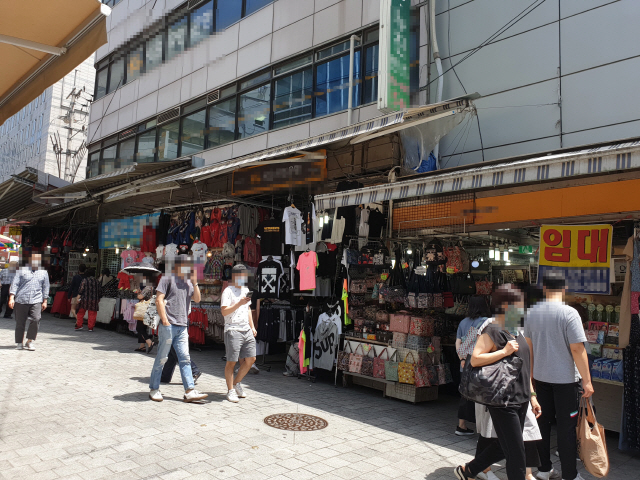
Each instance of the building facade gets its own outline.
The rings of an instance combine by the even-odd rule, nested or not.
[[[0,128],[0,182],[7,180],[11,175],[20,172],[26,167],[31,167],[73,183],[85,179],[87,153],[86,149],[89,105],[94,91],[95,72],[94,65],[94,56],[92,55],[61,80],[50,87],[16,114],[8,119]],[[73,112],[70,110],[73,102]]]

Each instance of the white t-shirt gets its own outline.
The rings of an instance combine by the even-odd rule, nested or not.
[[[249,321],[250,309],[250,303],[241,306],[229,315],[224,316],[225,325],[224,330],[225,332],[231,330],[245,332],[250,329]],[[238,288],[230,284],[223,292],[221,298],[221,307],[230,307],[234,305],[247,295],[250,290],[246,287]]]
[[[194,258],[197,263],[204,263],[205,261],[208,248],[206,244],[202,242],[197,242],[192,245],[191,249],[194,257]]]
[[[164,250],[165,257],[168,259],[173,259],[176,257],[177,253],[177,245],[173,243],[166,245],[165,249]]]
[[[302,245],[305,241],[303,237],[302,226],[303,221],[302,218],[301,213],[297,208],[291,207],[286,207],[283,214],[283,221],[285,224],[285,244],[290,245]]]

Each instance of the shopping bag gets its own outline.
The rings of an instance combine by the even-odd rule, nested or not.
[[[362,362],[364,355],[364,351],[362,345],[363,344],[359,344],[354,352],[350,355],[349,362],[349,373],[361,373]],[[361,354],[356,354],[359,348],[363,353]]]
[[[362,358],[361,371],[359,372],[363,375],[372,377],[373,375],[375,352],[372,347],[367,354],[367,355]]]
[[[398,382],[398,368],[399,362],[392,360],[395,356],[397,358],[397,352],[394,353],[389,360],[385,361],[385,379],[389,381],[393,381]]]
[[[410,316],[403,313],[397,313],[390,315],[390,330],[394,332],[408,334],[410,327]]]
[[[392,342],[392,346],[397,347],[404,347],[406,344],[408,337],[407,333],[393,332]]]
[[[401,383],[415,385],[415,358],[412,358],[413,362],[411,363],[407,362],[409,354],[413,357],[413,353],[409,352],[405,358],[404,362],[400,362],[398,365],[398,381]]]
[[[349,363],[350,357],[352,353],[351,349],[350,342],[346,341],[345,347],[343,351],[338,352],[337,363],[337,369],[343,371],[349,371]],[[347,352],[347,348],[350,350]]]
[[[596,477],[601,478],[607,475],[610,467],[605,437],[604,427],[598,423],[590,399],[582,398],[581,397],[577,428],[578,450],[579,457],[588,472]]]
[[[430,387],[431,385],[429,378],[429,374],[428,367],[422,364],[423,363],[419,363],[414,365],[415,373],[415,387]]]
[[[389,355],[387,349],[388,348],[384,348],[377,357],[373,359],[373,377],[376,378],[385,379],[385,359],[382,358],[383,354],[386,354],[386,360],[389,360]]]

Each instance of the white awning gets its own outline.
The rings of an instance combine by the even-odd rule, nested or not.
[[[571,151],[512,160],[497,161],[492,164],[449,171],[445,170],[414,179],[341,192],[315,196],[316,209],[320,210],[353,205],[403,199],[420,196],[449,194],[476,190],[482,188],[492,188],[570,179],[572,177],[592,176],[640,168],[640,140],[633,140],[624,142]]]

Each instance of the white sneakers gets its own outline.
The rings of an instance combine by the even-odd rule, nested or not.
[[[560,479],[561,477],[559,473],[553,469],[550,470],[552,471],[546,472],[542,472],[538,471],[536,474],[536,478],[539,480],[543,480]],[[576,478],[576,480],[580,480],[582,478],[578,475],[580,478]]]
[[[246,398],[247,396],[244,391],[242,386],[241,383],[237,383],[234,387],[235,387],[235,391],[238,397],[241,398]]]
[[[481,472],[476,475],[476,478],[480,480],[499,480],[499,476],[498,478],[491,470],[487,473]]]
[[[33,344],[34,342],[31,340],[29,340],[25,343],[24,348],[25,350],[34,351],[35,351],[35,348]]]
[[[235,389],[231,389],[233,390],[229,390],[226,396],[227,400],[233,403],[237,403],[239,402],[239,398]]]
[[[23,350],[24,346],[22,343],[16,343],[16,350]]]
[[[189,402],[199,401],[204,399],[208,397],[208,394],[205,394],[198,391],[194,389],[193,389],[188,392],[185,392],[183,399],[184,399],[184,402],[191,403]]]
[[[157,402],[161,402],[163,401],[163,397],[159,390],[155,389],[157,390],[151,390],[149,394],[149,398],[154,401]]]

